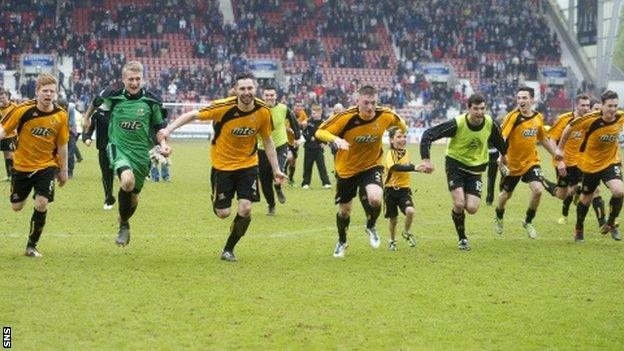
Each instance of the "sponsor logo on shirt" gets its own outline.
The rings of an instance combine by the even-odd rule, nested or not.
[[[523,131],[522,135],[527,138],[534,137],[537,135],[537,128],[531,128]]]
[[[359,135],[361,136],[356,136],[354,139],[355,142],[361,144],[375,143],[376,142],[379,140],[379,137],[374,135]]]
[[[44,127],[39,126],[41,127],[36,127],[31,129],[30,131],[32,135],[37,136],[41,136],[46,137],[50,136],[54,134],[54,130]]]
[[[137,130],[142,128],[142,123],[139,121],[120,121],[119,123],[119,127],[125,130],[129,130],[132,131]]]
[[[604,143],[612,143],[618,141],[618,135],[614,134],[604,134],[599,137],[599,140]]]
[[[254,135],[256,134],[256,130],[254,128],[250,127],[236,127],[231,130],[231,134],[236,137],[245,137],[249,136]]]

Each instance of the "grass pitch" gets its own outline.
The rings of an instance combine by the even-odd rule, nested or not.
[[[277,216],[268,218],[264,201],[254,205],[250,230],[235,250],[240,261],[232,265],[218,260],[232,218],[220,221],[211,211],[207,142],[175,142],[174,147],[173,183],[146,183],[136,215],[132,219],[132,240],[128,248],[115,247],[117,211],[104,211],[95,151],[80,145],[86,159],[76,167],[76,177],[63,188],[58,188],[39,247],[46,257],[38,260],[22,257],[32,210],[30,203],[22,213],[12,213],[8,201],[9,184],[0,184],[5,203],[0,208],[0,299],[0,324],[12,327],[12,346],[16,349],[143,349],[147,350],[198,349],[475,349],[624,349],[622,290],[624,286],[624,244],[599,235],[593,213],[588,214],[585,244],[576,244],[571,237],[575,213],[572,207],[569,225],[557,225],[561,203],[545,194],[534,222],[540,237],[530,241],[521,226],[528,200],[528,187],[522,182],[507,207],[504,236],[493,232],[494,209],[483,204],[478,214],[466,220],[472,252],[458,252],[442,160],[444,148],[437,146],[432,150],[437,168],[433,175],[414,174],[413,183],[416,214],[413,229],[419,243],[414,250],[399,240],[399,252],[387,251],[387,221],[381,217],[377,226],[384,239],[381,248],[372,250],[363,231],[364,216],[359,203],[355,203],[349,236],[350,245],[345,259],[334,259],[331,254],[336,241],[333,191],[323,190],[315,172],[311,190],[286,187],[287,204],[277,206]],[[553,178],[552,168],[543,162],[545,173]],[[412,146],[412,158],[418,160],[417,147]],[[301,181],[301,158],[296,178]]]

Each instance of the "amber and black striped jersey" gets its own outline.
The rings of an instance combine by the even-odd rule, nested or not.
[[[7,115],[17,107],[17,106],[18,105],[13,102],[8,102],[10,103],[3,107],[0,107],[0,124],[4,124],[4,121]],[[5,138],[11,138],[17,136],[17,131],[14,130],[12,133],[6,135]]]
[[[410,184],[411,176],[409,172],[415,170],[414,166],[411,162],[409,154],[407,149],[398,149],[390,148],[386,158],[384,166],[386,174],[386,178],[384,183],[384,187],[391,188],[409,188]],[[410,170],[402,170],[402,168],[408,169]]]
[[[316,139],[327,142],[334,140],[325,140],[321,132],[326,131],[347,141],[350,145],[349,150],[338,150],[335,160],[335,168],[338,176],[342,178],[348,178],[358,173],[377,166],[382,166],[382,136],[387,129],[394,126],[400,127],[404,133],[408,131],[405,122],[393,111],[387,108],[377,107],[374,117],[368,120],[361,118],[357,106],[334,115],[321,124],[316,134]]]
[[[538,112],[534,112],[532,116],[528,117],[522,115],[517,108],[507,114],[501,127],[503,137],[506,139],[508,146],[507,157],[510,176],[517,176],[522,175],[528,171],[532,166],[539,165],[540,160],[538,156],[536,142],[545,138],[544,121],[543,116]]]
[[[257,146],[257,134],[265,137],[270,136],[273,129],[270,110],[265,103],[259,99],[255,99],[254,108],[250,111],[244,112],[238,109],[237,102],[237,97],[229,97],[224,99],[213,101],[211,105],[200,110],[198,115],[200,120],[212,120],[214,127],[214,136],[212,140],[211,155],[213,167],[218,170],[227,171],[243,169],[258,165]]]
[[[583,138],[579,148],[579,153],[578,168],[585,173],[595,173],[601,171],[609,166],[620,162],[619,149],[619,136],[622,131],[624,120],[624,111],[617,110],[614,121],[609,122],[605,121],[602,117],[602,111],[595,111],[585,115],[571,122],[570,125],[573,130],[580,130],[584,132]]]
[[[60,167],[57,152],[58,148],[68,143],[69,137],[68,115],[64,109],[55,105],[52,111],[46,112],[39,110],[36,106],[36,100],[31,100],[17,106],[14,110],[7,115],[2,124],[7,133],[17,131],[19,142],[14,155],[14,167],[17,171],[26,172],[31,172],[51,167]]]
[[[584,134],[582,130],[575,128],[572,131],[564,147],[564,164],[568,167],[576,166],[579,155],[579,148]],[[573,112],[568,112],[559,116],[554,125],[548,130],[547,135],[553,140],[558,143],[565,127],[573,121],[575,116]],[[556,167],[559,161],[553,160],[552,164]]]

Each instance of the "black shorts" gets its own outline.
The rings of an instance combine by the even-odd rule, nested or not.
[[[543,178],[543,174],[539,165],[531,166],[528,171],[521,175],[515,176],[506,176],[502,177],[500,184],[500,189],[505,191],[509,193],[513,192],[519,181],[521,180],[526,183],[532,182],[534,181],[541,182]]]
[[[576,186],[582,180],[583,174],[577,166],[566,167],[566,177],[561,177],[558,172],[558,170],[555,166],[555,172],[557,175],[557,187],[563,188],[567,187]]]
[[[0,140],[0,151],[15,151],[17,146],[17,137],[8,137],[10,138],[5,138]]]
[[[404,215],[407,207],[414,207],[411,195],[413,194],[410,188],[384,188],[384,196],[385,214],[385,218],[394,218],[398,216],[398,210],[400,210]]]
[[[447,183],[449,191],[452,191],[458,188],[463,188],[465,193],[474,195],[480,198],[482,190],[483,183],[482,182],[481,175],[468,172],[459,168],[451,166],[447,163],[446,171],[447,177]]]
[[[288,144],[286,143],[277,147],[276,148],[276,153],[279,167],[282,172],[286,172],[286,164],[288,153]]]
[[[213,209],[225,209],[231,207],[231,203],[235,193],[237,194],[237,199],[245,199],[254,202],[260,202],[260,197],[258,187],[259,182],[258,177],[259,173],[258,166],[232,171],[223,171],[212,168],[211,173],[212,196]]]
[[[369,184],[375,184],[382,188],[382,176],[384,170],[382,166],[377,166],[356,174],[348,178],[342,178],[337,176],[337,183],[335,201],[336,204],[342,203],[343,204],[350,202],[356,195],[358,191],[358,186],[360,189],[360,193],[365,194],[364,188]]]
[[[298,155],[298,147],[294,147],[294,146],[289,144],[288,147],[288,151],[290,151],[293,157],[293,159],[297,159]]]
[[[601,181],[606,184],[609,180],[617,179],[622,180],[622,175],[621,164],[620,163],[616,164],[613,164],[598,172],[594,173],[584,173],[582,183],[582,193],[586,195],[592,194],[596,189],[599,185]]]
[[[23,172],[14,170],[11,186],[11,192],[10,199],[11,203],[18,203],[26,200],[32,189],[34,189],[33,199],[37,194],[48,199],[48,202],[53,202],[54,200],[55,177],[57,168],[51,167],[42,170],[31,172]]]

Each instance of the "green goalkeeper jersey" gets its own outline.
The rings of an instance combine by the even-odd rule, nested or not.
[[[135,161],[149,163],[149,151],[154,145],[153,138],[155,126],[163,125],[163,116],[161,108],[162,104],[159,98],[143,89],[133,97],[124,90],[117,91],[102,99],[102,104],[112,109],[109,126],[109,144],[113,144],[117,148],[123,150],[123,153]]]

